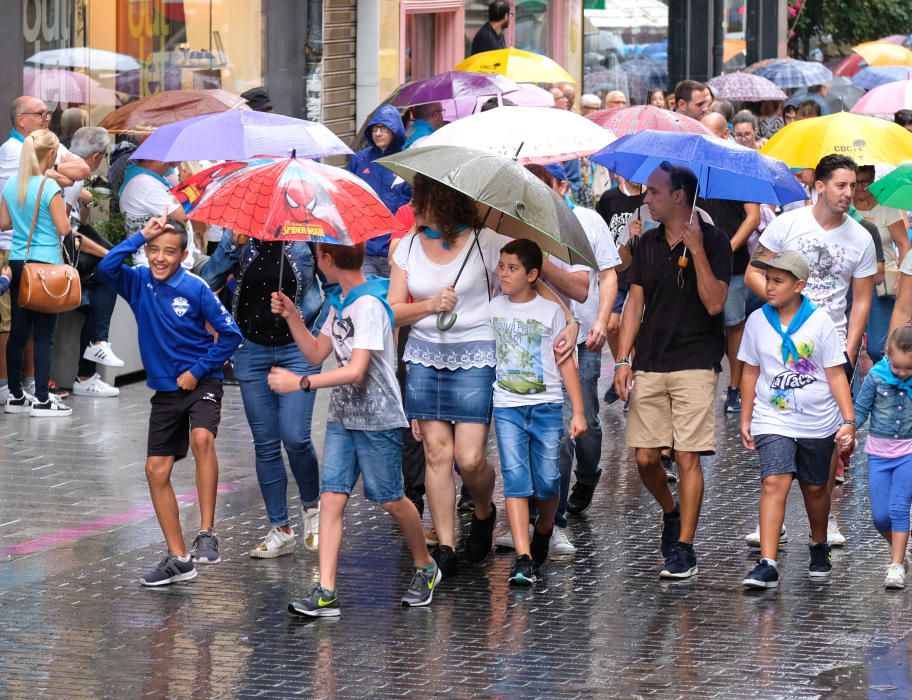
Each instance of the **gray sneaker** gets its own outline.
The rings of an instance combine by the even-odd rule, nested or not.
[[[214,564],[220,562],[219,545],[217,537],[211,529],[204,531],[200,531],[193,541],[190,552],[192,561],[203,564]]]
[[[169,552],[151,572],[140,578],[140,583],[144,586],[162,586],[177,582],[190,580],[196,577],[197,573],[192,560],[183,562]]]
[[[429,572],[424,569],[416,569],[406,593],[401,600],[402,606],[409,607],[425,606],[430,604],[432,600],[435,587],[439,583],[442,578],[442,574],[439,568],[435,564],[433,569]]]

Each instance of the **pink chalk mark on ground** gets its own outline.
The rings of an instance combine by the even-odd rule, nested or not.
[[[154,515],[154,508],[151,504],[140,506],[85,522],[74,526],[53,531],[32,539],[7,547],[0,548],[0,555],[20,556],[34,553],[67,544],[92,535],[143,520]],[[197,502],[197,491],[175,495],[179,506],[185,506]],[[227,482],[218,484],[217,493],[222,494],[237,490],[241,486],[236,482]]]

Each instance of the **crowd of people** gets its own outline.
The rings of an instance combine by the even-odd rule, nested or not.
[[[131,147],[117,146],[107,175],[128,235],[114,246],[92,228],[86,213],[93,196],[84,183],[103,164],[111,140],[103,128],[78,126],[63,147],[40,100],[25,95],[12,103],[12,135],[0,148],[0,388],[6,412],[42,418],[72,415],[50,378],[56,315],[25,309],[18,302],[23,268],[30,262],[60,263],[75,251],[96,261],[84,274],[79,368],[72,391],[101,399],[118,395],[94,366],[122,364],[107,339],[116,296],[122,296],[137,318],[139,348],[152,397],[145,472],[168,552],[139,582],[151,587],[186,581],[221,558],[216,528],[217,438],[226,366],[237,382],[254,444],[255,468],[270,529],[248,556],[267,559],[293,554],[298,544],[318,552],[320,580],[288,609],[308,617],[339,616],[338,571],[345,506],[360,477],[365,497],[390,513],[410,547],[415,571],[401,604],[427,606],[439,584],[487,558],[495,545],[516,551],[509,583],[531,587],[548,559],[572,557],[575,550],[567,519],[589,509],[601,476],[601,403],[625,402],[626,434],[642,483],[656,501],[661,578],[683,580],[698,573],[697,533],[704,488],[701,458],[714,453],[722,357],[730,367],[722,414],[739,416],[743,445],[757,451],[761,481],[758,529],[744,537],[761,554],[743,582],[748,589],[778,586],[785,503],[794,477],[801,487],[810,526],[808,575],[825,579],[831,572],[830,547],[846,543],[831,512],[860,424],[871,418],[867,443],[873,523],[892,548],[885,586],[904,587],[912,484],[912,308],[912,262],[907,214],[878,204],[868,192],[875,170],[834,153],[800,174],[807,200],[783,207],[697,197],[697,177],[687,168],[663,162],[644,183],[633,183],[581,159],[525,167],[575,215],[593,249],[595,266],[568,265],[526,240],[511,240],[481,225],[474,200],[424,176],[405,184],[376,160],[415,146],[444,122],[439,104],[423,105],[405,117],[388,104],[375,111],[347,168],[373,189],[403,228],[356,246],[260,241],[217,229],[204,237],[169,190],[202,165],[126,159]],[[668,95],[655,90],[648,103],[700,120],[715,136],[755,149],[791,117],[780,109],[735,110],[700,83],[686,79]],[[190,450],[196,463],[201,525],[188,548],[169,475]],[[332,388],[322,461],[311,438],[315,390]],[[499,538],[494,494],[497,477],[486,444],[493,424],[507,517]],[[626,107],[625,94],[582,95],[581,112]],[[596,390],[606,343],[615,366],[612,384],[603,398]],[[551,88],[557,109],[574,109],[574,86],[562,83]],[[296,486],[300,515],[290,513],[284,451]],[[458,554],[457,509],[472,512],[468,533]],[[854,370],[863,360],[873,364],[862,386]],[[512,109],[507,99],[490,101],[482,109]],[[912,114],[898,113],[895,121],[912,130]],[[426,507],[433,527],[421,526]]]

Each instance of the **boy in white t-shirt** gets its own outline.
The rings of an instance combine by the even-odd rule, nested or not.
[[[536,571],[547,559],[560,492],[559,450],[563,431],[563,381],[573,407],[569,431],[572,439],[584,434],[587,427],[579,378],[573,362],[558,365],[552,344],[566,323],[559,305],[540,296],[533,287],[542,267],[542,251],[534,242],[518,238],[502,248],[497,273],[503,294],[490,301],[490,315],[495,337],[496,359],[493,415],[503,478],[506,509],[517,556],[508,579],[511,585],[530,586],[537,580]],[[538,515],[530,542],[529,527],[529,496],[536,498]]]
[[[363,479],[365,499],[379,503],[395,520],[411,549],[415,571],[408,589],[401,599],[402,606],[428,606],[443,575],[427,551],[420,517],[414,504],[405,496],[401,466],[401,428],[407,427],[396,374],[396,344],[393,337],[393,315],[386,298],[390,281],[378,278],[365,279],[361,272],[365,246],[317,245],[317,264],[330,286],[324,287],[330,307],[326,321],[316,338],[309,332],[293,301],[281,292],[273,293],[272,310],[284,317],[297,344],[311,365],[320,365],[332,351],[339,366],[315,375],[299,376],[283,368],[273,367],[267,381],[278,394],[332,387],[324,447],[321,492],[319,555],[320,582],[312,587],[304,599],[289,603],[289,613],[310,617],[339,616],[340,608],[336,590],[336,576],[342,540],[344,510],[360,475]]]
[[[765,272],[767,304],[749,316],[737,358],[745,363],[741,386],[742,395],[741,436],[746,448],[759,451],[762,484],[760,502],[760,559],[742,582],[746,588],[777,588],[780,577],[776,558],[787,498],[794,476],[799,480],[811,529],[809,576],[813,579],[827,579],[831,570],[827,528],[831,498],[827,485],[834,442],[844,451],[852,447],[855,431],[854,412],[848,381],[843,370],[843,346],[831,318],[802,294],[810,274],[807,263],[799,251],[783,251],[770,259],[751,261],[751,265]]]

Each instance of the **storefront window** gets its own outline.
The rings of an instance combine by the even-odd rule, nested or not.
[[[552,54],[551,46],[553,18],[552,14],[554,10],[551,3],[541,0],[516,0],[514,13],[515,25],[515,48],[550,56]]]
[[[93,124],[117,106],[164,90],[221,88],[237,94],[263,83],[262,3],[249,0],[63,0],[23,0],[24,76],[25,92],[34,94],[54,108],[82,107],[88,111]]]
[[[746,57],[745,23],[746,15],[746,0],[725,0],[724,27],[725,36],[723,48],[723,70],[727,72],[738,70],[746,66]]]

